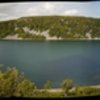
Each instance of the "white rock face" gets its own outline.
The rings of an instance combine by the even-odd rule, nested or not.
[[[92,39],[91,33],[92,31],[91,29],[90,31],[86,33],[86,37],[89,39]]]
[[[18,30],[18,27],[15,27],[15,31]]]
[[[86,33],[86,37],[89,39],[91,39],[91,34],[90,33]]]
[[[29,28],[28,27],[24,27],[23,29],[25,32],[29,32]]]
[[[56,36],[52,37],[50,37],[49,32],[49,30],[46,30],[42,32],[38,31],[33,30],[35,29],[31,30],[27,27],[23,27],[24,32],[26,33],[38,35],[42,35],[46,37],[46,40],[62,40],[62,38],[57,38]],[[22,40],[22,38],[20,38],[19,39],[18,34],[14,34],[16,35],[10,35],[4,38],[4,39],[11,40],[9,39],[14,40]],[[14,29],[17,30],[19,28],[17,27]]]
[[[14,34],[16,35],[10,35],[4,38],[4,39],[11,40],[9,39],[14,40],[22,40],[22,38],[20,38],[19,39],[18,34]]]
[[[93,39],[97,40],[100,40],[100,38],[96,37]]]
[[[32,34],[38,35],[42,35],[46,37],[46,40],[61,40],[63,38],[57,38],[56,36],[52,37],[50,37],[49,32],[49,30],[48,30],[41,32],[38,31],[38,32],[34,30],[30,30],[28,27],[24,27],[23,29],[24,31],[29,33]]]

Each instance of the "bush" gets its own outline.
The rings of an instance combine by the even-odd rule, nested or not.
[[[1,71],[0,72],[0,84],[1,82],[0,87],[0,96],[8,97],[11,96],[16,96],[31,97],[33,94],[34,90],[36,86],[35,86],[34,82],[31,81],[24,78],[23,74],[18,72],[19,71],[15,68],[8,68],[5,72]]]
[[[96,88],[87,86],[83,87],[85,86],[81,87],[77,87],[75,93],[76,91],[76,95],[79,96],[87,96],[96,95],[100,95],[100,88]]]

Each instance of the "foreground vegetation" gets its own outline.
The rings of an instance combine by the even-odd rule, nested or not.
[[[47,38],[42,34],[40,33],[47,31],[49,32],[45,33],[46,34],[48,33],[50,37],[55,37],[65,39],[71,39],[88,38],[100,38],[100,19],[98,18],[81,17],[73,16],[37,16],[33,17],[23,17],[16,20],[4,21],[0,22],[0,37],[1,39],[6,37],[10,35],[11,36],[16,35],[17,33],[18,37],[19,37],[23,39],[40,40],[44,40]],[[40,34],[35,34],[38,33]]]
[[[44,98],[48,97],[51,98],[55,97],[55,98],[57,97],[62,98],[67,97],[84,96],[100,95],[100,88],[95,88],[87,86],[75,86],[74,85],[73,81],[69,79],[63,80],[61,83],[61,87],[59,88],[62,88],[62,91],[50,92],[50,89],[52,89],[52,81],[48,80],[47,81],[44,85],[42,90],[38,89],[38,88],[34,82],[25,78],[23,74],[21,73],[14,67],[15,68],[8,68],[4,71],[1,67],[0,74],[0,97],[28,97],[38,98],[40,97]],[[74,90],[72,90],[74,86],[75,90],[74,88]]]

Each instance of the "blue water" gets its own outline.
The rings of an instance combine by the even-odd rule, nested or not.
[[[49,41],[5,41],[1,40],[0,43],[0,64],[3,64],[5,68],[6,67],[8,66],[12,67],[16,66],[16,67],[19,71],[24,72],[25,77],[30,79],[34,81],[37,85],[38,87],[42,87],[46,80],[52,80],[53,84],[53,87],[59,87],[62,80],[69,78],[73,80],[76,85],[91,85],[100,84],[100,41],[51,41],[53,42]]]

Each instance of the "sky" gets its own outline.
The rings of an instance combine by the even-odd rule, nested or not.
[[[47,1],[49,2],[20,2],[4,3],[0,3],[0,21],[5,20],[15,19],[20,17],[27,16],[41,16],[56,15],[71,16],[80,16],[93,17],[100,18],[100,1],[83,2],[51,2]]]

